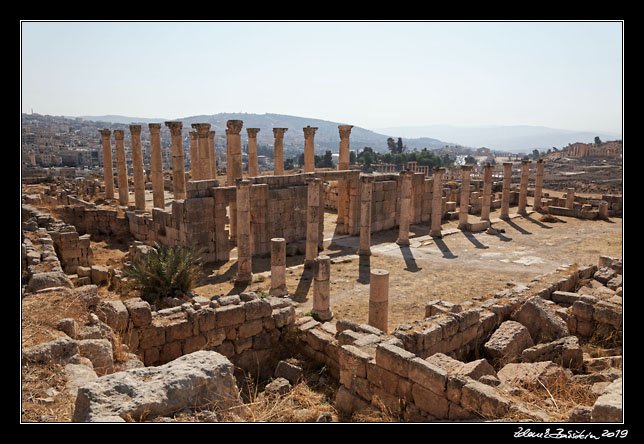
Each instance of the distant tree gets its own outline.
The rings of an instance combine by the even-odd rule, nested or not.
[[[534,160],[538,160],[540,156],[539,151],[536,149],[535,148],[532,152],[532,157]]]
[[[297,163],[300,168],[302,168],[304,165],[304,153],[302,152],[297,158]]]
[[[354,165],[355,164],[357,159],[356,152],[354,151],[350,151],[349,159],[350,163],[350,165]]]
[[[596,136],[594,139],[595,146],[596,145],[600,145],[602,142],[600,138],[598,137],[600,136]]]
[[[325,156],[315,156],[315,164],[316,168],[332,168],[334,164],[333,163],[333,158],[331,150],[327,150],[324,155]]]
[[[475,158],[473,156],[469,155],[467,156],[466,156],[464,160],[466,165],[475,165],[477,162]]]
[[[395,154],[397,151],[397,145],[393,138],[389,137],[387,140],[387,145],[388,149],[390,152]]]
[[[294,164],[294,160],[293,158],[289,158],[285,160],[284,167],[285,170],[290,170],[295,168]]]
[[[397,143],[397,153],[403,153],[403,152],[405,149],[405,147],[403,147],[402,138],[399,137]]]
[[[370,172],[372,171],[372,164],[378,162],[378,154],[374,152],[371,147],[365,147],[357,156],[357,161],[363,165],[363,170]]]

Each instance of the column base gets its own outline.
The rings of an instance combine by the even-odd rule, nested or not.
[[[252,274],[238,274],[235,278],[235,283],[250,283],[252,280]]]
[[[311,311],[311,312],[315,319],[316,319],[323,322],[333,319],[333,314],[331,310],[330,309],[324,310],[315,310],[315,309]]]
[[[410,243],[409,239],[397,239],[396,242],[396,244],[403,246],[409,246],[410,244]]]
[[[372,254],[370,249],[366,250],[359,249],[361,250],[358,251],[358,255],[363,256],[370,256]]]
[[[442,238],[442,234],[441,230],[436,230],[438,231],[432,230],[431,230],[429,234],[432,237]]]
[[[289,295],[286,287],[285,285],[276,288],[272,288],[268,291],[270,296],[281,297],[286,297]]]

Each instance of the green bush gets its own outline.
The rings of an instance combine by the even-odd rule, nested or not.
[[[124,267],[123,273],[127,280],[129,288],[139,291],[141,298],[152,304],[157,304],[163,297],[174,296],[178,292],[185,292],[192,289],[203,272],[201,261],[203,250],[194,246],[185,246],[179,245],[174,247],[164,246],[157,243],[150,252]]]

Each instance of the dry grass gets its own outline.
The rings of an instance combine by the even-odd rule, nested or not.
[[[22,369],[22,407],[21,418],[23,422],[70,422],[73,412],[75,400],[70,397],[65,389],[66,379],[63,367],[59,364],[38,365],[34,364],[23,364]]]

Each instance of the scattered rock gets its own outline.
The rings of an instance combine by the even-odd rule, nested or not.
[[[484,351],[487,357],[494,362],[502,365],[506,363],[511,362],[519,358],[523,350],[534,345],[532,338],[527,328],[519,322],[513,321],[504,321],[484,345]]]

